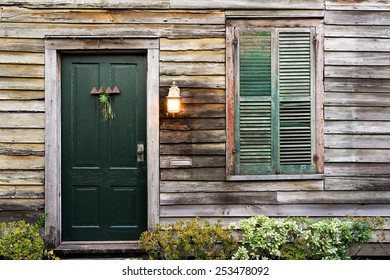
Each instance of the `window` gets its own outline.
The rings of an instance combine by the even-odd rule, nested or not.
[[[288,27],[280,26],[254,26],[246,27],[237,26],[230,28],[231,48],[227,50],[228,61],[233,61],[228,67],[232,68],[227,75],[234,75],[228,79],[228,140],[227,169],[229,175],[257,176],[262,175],[289,175],[322,173],[322,139],[322,87],[318,85],[323,81],[320,72],[322,68],[318,41],[320,35],[315,25],[301,26]]]

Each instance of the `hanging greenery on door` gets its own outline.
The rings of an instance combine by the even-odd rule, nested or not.
[[[115,115],[115,114],[113,111],[110,101],[110,97],[108,93],[103,89],[99,96],[100,105],[101,109],[101,113],[104,120],[105,121],[106,121],[114,119]]]

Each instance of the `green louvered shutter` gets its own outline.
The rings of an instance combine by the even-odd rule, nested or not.
[[[236,172],[241,175],[272,174],[273,172],[272,161],[272,125],[271,121],[272,117],[271,82],[271,35],[270,31],[242,31],[239,35],[239,73],[240,87],[238,99],[236,103],[236,147],[237,151]]]
[[[313,38],[311,30],[298,30],[294,31],[280,31],[278,38],[278,91],[279,123],[278,127],[279,137],[279,156],[278,173],[309,173],[314,172],[314,168],[312,150],[314,129],[314,98],[313,93],[314,83],[313,76],[314,72],[313,57]]]
[[[270,28],[262,31],[255,31],[241,30],[238,35],[239,39],[239,50],[238,54],[239,64],[239,87],[235,109],[236,118],[235,129],[236,155],[236,175],[296,174],[309,173],[315,172],[315,166],[313,162],[314,117],[314,53],[312,44],[314,31],[309,28],[286,29]]]

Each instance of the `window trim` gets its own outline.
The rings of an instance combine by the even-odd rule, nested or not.
[[[228,20],[226,30],[226,124],[226,133],[227,137],[226,144],[226,180],[230,181],[251,180],[301,180],[324,179],[324,138],[323,134],[324,126],[324,121],[323,106],[324,102],[323,95],[324,90],[323,83],[323,36],[323,20],[266,20]],[[316,36],[314,52],[315,62],[315,140],[316,174],[286,175],[282,174],[268,175],[243,175],[235,174],[235,101],[237,86],[235,78],[238,74],[238,67],[235,66],[235,57],[237,53],[237,42],[235,38],[236,28],[271,28],[273,27],[282,28],[299,28],[314,27]]]

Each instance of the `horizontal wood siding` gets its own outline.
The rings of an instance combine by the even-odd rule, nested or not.
[[[3,0],[0,9],[0,221],[24,218],[33,222],[44,210],[44,157],[45,119],[44,98],[45,36],[59,36],[70,39],[76,36],[114,38],[160,38],[160,44],[160,154],[158,159],[160,168],[160,223],[198,216],[214,220],[223,217],[225,225],[253,215],[265,215],[274,217],[295,216],[309,216],[315,218],[346,216],[390,216],[390,36],[389,29],[390,5],[387,1],[323,0],[307,1],[303,0],[261,1],[233,0],[214,1],[154,0],[137,1],[111,0],[61,1],[43,0],[37,1]],[[280,25],[291,19],[303,23],[324,18],[324,106],[325,180],[309,178],[305,180],[289,179],[249,181],[226,181],[226,143],[228,139],[226,129],[226,73],[233,73],[229,53],[232,49],[233,37],[226,33],[226,26],[236,19],[247,22],[258,19],[264,22],[275,18]],[[169,114],[166,110],[166,97],[173,80],[180,87],[182,99],[182,111],[178,114]],[[383,255],[385,251],[379,251],[367,246],[361,254]],[[389,242],[381,247],[390,252]],[[74,47],[69,39],[69,50]],[[86,39],[87,44],[97,43]]]

